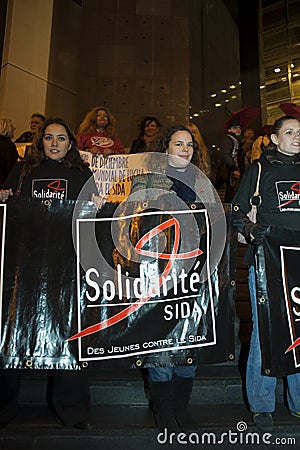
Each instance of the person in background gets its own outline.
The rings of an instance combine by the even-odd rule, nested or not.
[[[253,129],[252,128],[248,128],[244,131],[241,143],[241,148],[240,157],[244,158],[244,162],[245,170],[251,162],[251,158],[252,146],[255,139],[255,133]]]
[[[239,166],[239,160],[240,142],[242,131],[242,126],[238,119],[233,119],[228,125],[227,132],[222,145],[220,158],[222,163],[216,175],[215,186],[218,190],[225,182],[225,197],[224,199],[225,203],[230,203],[238,187],[244,167]]]
[[[254,163],[248,167],[233,201],[233,224],[236,230],[243,234],[249,244],[246,253],[244,262],[249,266],[249,274],[248,283],[252,308],[252,316],[253,326],[246,372],[246,386],[248,399],[254,422],[259,429],[271,431],[273,427],[273,419],[272,415],[275,409],[275,402],[276,378],[261,374],[261,352],[259,334],[258,311],[257,307],[258,303],[256,287],[255,253],[257,246],[263,242],[265,233],[268,226],[300,231],[299,206],[280,210],[279,206],[281,202],[278,187],[283,180],[286,185],[289,181],[294,185],[300,184],[300,121],[292,116],[283,116],[274,122],[271,137],[274,149],[267,149],[261,156],[259,160],[262,166],[259,191],[262,202],[257,208],[257,222],[253,223],[246,214],[251,210],[251,200],[255,191],[258,172],[258,164]],[[287,375],[287,384],[288,388],[287,395],[288,404],[291,414],[300,419],[300,373]]]
[[[33,113],[31,116],[30,126],[30,130],[23,133],[15,140],[15,143],[28,143],[32,142],[36,132],[41,126],[45,121],[46,119],[44,115],[40,113]]]
[[[112,154],[123,154],[125,151],[120,139],[117,135],[115,124],[115,119],[111,112],[104,108],[98,106],[89,111],[86,115],[84,119],[80,124],[76,133],[79,150],[87,151],[95,154],[102,155],[105,157]]]
[[[191,202],[198,201],[200,196],[197,192],[208,196],[206,178],[195,168],[199,166],[198,153],[195,149],[197,145],[190,130],[182,125],[174,125],[164,130],[157,141],[154,150],[168,155],[168,162],[164,168],[160,167],[161,173],[150,173],[138,175],[133,178],[131,189],[131,193],[135,195],[135,199],[144,200],[144,196],[151,195],[151,200],[157,200],[160,190],[168,191],[185,202]],[[149,391],[157,424],[159,430],[177,431],[193,428],[193,421],[189,413],[189,402],[193,387],[193,383],[196,371],[196,365],[185,366],[165,367],[148,367]]]
[[[12,120],[4,118],[0,120],[0,189],[7,176],[10,171],[16,163],[18,159],[18,153],[15,145],[12,140],[14,136],[15,127]]]
[[[88,180],[92,179],[92,173],[88,167],[83,161],[78,150],[76,137],[65,121],[59,118],[46,120],[35,136],[32,146],[32,150],[24,160],[17,163],[13,168],[0,191],[0,201],[6,201],[10,196],[15,195],[31,198],[50,198],[45,193],[53,181],[60,186],[60,200],[76,200],[82,188]],[[47,401],[58,417],[65,426],[86,429],[90,428],[90,396],[87,372],[83,370],[53,370],[46,371],[48,379]],[[17,412],[20,381],[20,370],[2,370],[0,372],[0,423],[6,424],[15,418]],[[92,181],[86,192],[87,201],[97,196],[97,186]],[[56,303],[60,301],[59,292],[57,298],[52,298],[47,300]]]
[[[142,153],[150,150],[151,146],[155,140],[162,126],[156,117],[146,116],[141,121],[138,126],[138,135],[136,139],[132,143],[130,150],[130,154],[138,153]]]
[[[199,167],[205,174],[209,179],[211,176],[211,164],[210,155],[208,150],[206,146],[202,135],[201,134],[199,129],[196,124],[192,123],[187,123],[187,127],[191,132],[193,134],[194,138],[198,145],[199,157]]]
[[[255,139],[252,146],[251,153],[250,162],[252,163],[256,160],[260,158],[261,154],[266,150],[269,145],[271,141],[272,125],[265,125],[258,134]]]

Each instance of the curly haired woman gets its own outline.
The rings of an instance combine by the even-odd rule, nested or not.
[[[77,134],[78,149],[81,150],[88,151],[94,154],[101,154],[106,157],[111,154],[120,154],[124,153],[124,148],[117,134],[115,126],[115,119],[111,112],[99,106],[94,108],[87,113],[84,119],[79,126]]]

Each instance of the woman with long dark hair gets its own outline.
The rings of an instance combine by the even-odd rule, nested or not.
[[[152,148],[154,153],[148,153],[152,163],[150,172],[135,176],[132,182],[131,192],[135,201],[154,200],[154,204],[160,197],[168,197],[170,202],[174,201],[178,207],[181,202],[208,202],[214,199],[214,192],[210,182],[204,174],[197,169],[199,166],[197,145],[191,132],[188,128],[182,125],[175,125],[164,129]],[[189,413],[189,402],[193,387],[193,383],[196,371],[196,364],[167,366],[163,364],[163,356],[161,357],[162,365],[148,368],[148,377],[150,397],[153,403],[153,407],[158,428],[162,430],[175,431],[191,429],[193,425],[193,421]],[[191,327],[197,328],[198,325],[194,317],[189,317]],[[167,154],[166,158],[156,156],[155,152]],[[156,361],[160,362],[159,354]]]
[[[151,147],[162,127],[161,123],[159,121],[156,117],[150,116],[145,116],[140,122],[138,126],[138,135],[136,139],[132,143],[130,150],[131,154],[141,153],[151,151]]]
[[[76,200],[84,185],[85,187],[84,200],[91,200],[97,193],[92,173],[80,156],[75,135],[65,121],[59,118],[46,120],[34,138],[33,145],[25,160],[16,164],[6,180],[0,194],[0,200],[5,201],[11,196],[15,195],[32,199],[51,201],[55,200],[62,204],[68,200]],[[54,368],[47,371],[48,382],[47,399],[49,405],[64,425],[85,429],[90,428],[90,395],[87,374],[84,370],[62,370]],[[17,413],[20,378],[20,371],[16,368],[12,370],[6,369],[0,370],[0,423],[6,424],[13,420]],[[64,324],[57,324],[51,315],[57,305],[65,299],[65,291],[69,287],[60,285],[57,290],[48,289],[48,274],[43,276],[43,282],[46,286],[44,294],[45,304],[48,308],[47,319],[43,325],[44,329],[41,346],[47,347],[49,341],[53,340],[51,348],[60,350],[58,341],[59,330]],[[58,229],[53,231],[53,245],[55,245],[55,234],[72,233],[72,229]],[[69,310],[63,313],[68,318]],[[47,254],[47,262],[52,260]],[[53,271],[53,267],[49,267],[49,271]],[[39,348],[39,352],[43,353],[43,349]],[[68,221],[66,227],[70,226]],[[47,360],[43,363],[47,365]]]

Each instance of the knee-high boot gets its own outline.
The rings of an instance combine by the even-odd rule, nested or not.
[[[175,418],[175,408],[173,390],[173,381],[161,382],[157,382],[149,381],[149,389],[151,397],[153,404],[153,409],[158,429],[161,431],[168,428],[168,431],[179,431],[178,425]]]
[[[195,423],[192,417],[189,412],[189,403],[193,387],[194,378],[187,378],[179,377],[175,375],[172,380],[174,389],[175,407],[175,416],[179,426],[181,430],[189,430],[195,428]]]

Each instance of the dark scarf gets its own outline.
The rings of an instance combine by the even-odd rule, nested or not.
[[[168,165],[166,173],[168,178],[173,182],[172,189],[183,201],[188,202],[194,202],[196,199],[195,186],[195,173],[194,166],[190,163],[184,171],[177,170],[175,167]]]
[[[286,155],[282,153],[277,150],[276,149],[275,154],[276,159],[286,164],[288,163],[299,162],[299,154],[291,155]]]

